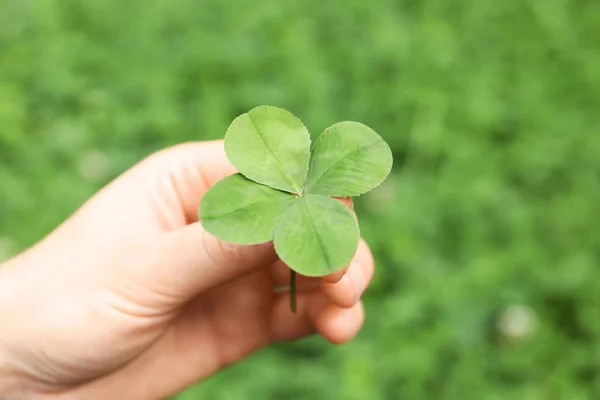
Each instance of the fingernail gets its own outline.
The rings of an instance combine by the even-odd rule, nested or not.
[[[340,281],[343,277],[343,276],[344,275],[340,276],[343,272],[344,271],[338,271],[336,272],[326,276],[323,278],[325,282],[330,283],[336,283]]]

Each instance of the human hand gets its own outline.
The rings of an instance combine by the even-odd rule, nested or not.
[[[32,248],[0,266],[0,397],[14,399],[158,399],[174,394],[275,341],[292,340],[316,333],[337,344],[351,340],[362,326],[364,315],[360,297],[373,277],[374,261],[366,243],[361,241],[354,260],[348,268],[323,278],[297,277],[297,313],[290,312],[288,292],[274,290],[289,281],[289,270],[276,256],[272,243],[241,247],[220,241],[205,232],[198,221],[197,211],[202,194],[221,178],[237,172],[227,159],[221,141],[180,144],[159,152],[142,161],[100,191],[52,233]]]

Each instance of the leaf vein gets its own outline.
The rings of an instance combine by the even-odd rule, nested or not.
[[[340,163],[345,159],[351,156],[365,151],[379,144],[379,140],[373,142],[366,145],[361,146],[347,153],[342,156],[337,160],[318,177],[313,179],[310,186],[314,186],[317,182],[325,176],[332,170]]]
[[[303,204],[303,206],[310,222],[316,238],[320,248],[323,255],[323,257],[329,269],[331,270],[331,263],[327,252],[317,229],[313,221],[306,202],[306,199],[304,199]]]
[[[249,118],[256,131],[267,149],[271,154],[278,164],[280,169],[283,173],[285,177],[297,193],[299,189],[296,185],[293,179],[288,174],[286,169],[285,169],[283,164],[276,155],[265,139],[261,132],[258,128],[249,112],[248,114],[247,114]]]
[[[203,216],[203,220],[211,220],[233,215],[249,208],[257,205],[270,204],[275,204],[283,202],[288,202],[292,203],[294,199],[290,198],[291,199],[286,199],[268,200],[251,203],[219,215],[213,215]]]

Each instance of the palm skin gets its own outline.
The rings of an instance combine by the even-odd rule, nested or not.
[[[122,175],[98,193],[44,240],[0,267],[0,325],[12,327],[0,334],[0,371],[6,371],[4,380],[0,379],[0,397],[4,392],[11,398],[72,399],[158,399],[171,395],[237,361],[274,341],[297,339],[317,332],[333,343],[345,343],[357,333],[365,318],[359,298],[373,275],[373,258],[363,240],[352,264],[343,271],[321,279],[299,277],[298,310],[294,315],[290,310],[288,293],[274,290],[289,280],[289,269],[277,259],[271,243],[252,246],[241,246],[224,243],[208,235],[198,223],[197,208],[203,193],[221,178],[236,172],[225,156],[222,141],[181,144],[154,154]]]

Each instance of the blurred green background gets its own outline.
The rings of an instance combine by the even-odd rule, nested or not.
[[[387,139],[395,154],[394,172],[382,187],[356,200],[363,233],[375,252],[379,270],[364,299],[367,312],[366,326],[353,343],[335,348],[318,337],[272,347],[181,394],[177,399],[503,399],[600,399],[600,132],[600,2],[593,0],[367,0],[361,1],[87,0],[0,0],[0,259],[35,243],[103,185],[152,151],[184,141],[221,138],[233,118],[255,106],[266,103],[289,109],[301,118],[315,135],[334,122],[351,119],[366,123]]]

